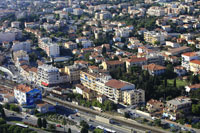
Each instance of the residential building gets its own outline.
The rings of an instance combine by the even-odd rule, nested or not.
[[[151,6],[147,11],[147,14],[151,16],[159,16],[157,17],[161,16],[164,16],[165,14],[165,9],[162,7],[155,6]]]
[[[192,102],[190,98],[183,96],[179,96],[181,97],[178,97],[174,99],[167,101],[165,108],[163,110],[163,116],[167,117],[172,120],[176,120],[180,118],[181,118],[185,117],[183,116],[191,112],[191,106]]]
[[[37,102],[36,107],[37,111],[39,111],[41,113],[54,112],[56,111],[55,107],[53,105],[43,101],[39,101],[41,102]]]
[[[125,67],[125,63],[123,61],[115,60],[113,61],[105,61],[102,63],[103,69],[109,71],[113,71],[117,69],[118,68],[120,68],[122,70],[126,69],[123,67]]]
[[[165,73],[166,67],[154,64],[150,64],[148,65],[143,65],[142,68],[143,70],[147,70],[148,71],[150,75],[154,76],[155,75],[160,75]]]
[[[22,50],[28,52],[32,51],[31,50],[31,42],[29,41],[22,42],[14,41],[12,47],[13,52],[19,51]]]
[[[70,42],[66,42],[64,45],[64,48],[70,49],[73,50],[73,49],[77,49],[77,44],[71,41]]]
[[[200,70],[200,60],[192,60],[192,62],[191,60],[189,64],[190,68],[190,71],[196,73],[198,73]]]
[[[113,78],[109,75],[104,73],[97,72],[99,73],[94,73],[87,71],[80,71],[80,80],[82,85],[95,91],[99,94],[103,94],[107,96],[109,95],[113,95],[113,92],[112,91],[108,91],[106,87],[105,88],[105,83]]]
[[[164,103],[160,101],[154,99],[150,99],[147,103],[146,105],[146,109],[150,112],[158,112],[162,111],[164,107]]]
[[[56,57],[60,56],[60,49],[58,44],[51,42],[53,41],[49,38],[40,38],[39,41],[39,47],[44,50],[49,57]]]
[[[123,93],[123,103],[128,105],[132,105],[143,104],[145,103],[145,91],[141,89],[135,89],[131,90],[125,91]]]
[[[11,42],[15,40],[16,38],[16,34],[13,32],[0,32],[0,43],[5,42]]]
[[[28,86],[21,84],[17,86],[14,89],[14,95],[17,102],[22,105],[32,105],[36,103],[37,101],[41,101],[42,99],[42,95],[41,91],[37,89],[33,89],[29,86]]]
[[[147,61],[145,57],[141,57],[143,58],[134,58],[126,60],[126,70],[129,71],[132,66],[141,66],[147,64]]]
[[[186,68],[185,68],[182,66],[177,66],[175,67],[174,68],[174,72],[179,76],[183,76],[187,73]]]
[[[76,83],[80,82],[80,71],[86,69],[87,66],[82,64],[76,64],[69,66],[65,66],[64,71],[63,73],[67,74],[69,77],[70,83]]]
[[[180,56],[182,57],[181,62],[181,67],[182,65],[185,69],[186,67],[186,70],[190,70],[190,61],[195,60],[196,60],[200,59],[199,54],[196,52],[186,52],[188,53],[184,53]]]
[[[105,83],[105,87],[107,91],[107,95],[108,94],[107,96],[104,92],[105,95],[111,99],[115,100],[116,103],[121,102],[123,102],[124,97],[124,93],[125,91],[129,91],[135,89],[135,85],[124,81],[112,79]],[[131,101],[130,102],[131,104]]]
[[[144,40],[147,42],[154,44],[164,44],[165,42],[165,37],[163,33],[159,32],[151,31],[146,31],[148,32],[144,32]]]
[[[83,14],[83,10],[80,8],[75,8],[74,10],[73,8],[73,13],[74,15],[78,15],[78,16]]]
[[[174,48],[170,50],[165,52],[166,55],[170,55],[173,56],[183,54],[181,53],[191,52],[191,48],[186,46],[181,46],[183,47],[175,48]]]
[[[91,100],[95,98],[96,94],[96,92],[88,88],[84,88],[83,93],[83,98],[86,98],[87,100]]]
[[[68,77],[65,76],[67,75],[61,75],[58,68],[54,67],[50,65],[42,64],[44,65],[38,66],[38,70],[37,83],[45,86],[49,86],[61,83],[66,82],[68,81]]]
[[[200,88],[200,84],[192,84],[194,85],[185,86],[185,91],[189,93],[190,92],[194,90],[196,90]]]

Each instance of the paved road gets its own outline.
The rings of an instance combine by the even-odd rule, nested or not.
[[[8,124],[17,124],[11,121],[15,121],[24,122],[30,123],[34,125],[37,125],[37,120],[38,118],[34,116],[30,115],[27,115],[30,117],[25,118],[25,116],[28,116],[24,113],[17,113],[9,110],[5,110],[5,112],[8,122],[9,120]],[[69,127],[65,129],[67,130],[70,127],[73,133],[78,133],[76,132],[80,131],[73,126],[67,126],[65,127]],[[37,128],[29,127],[29,128],[34,130],[40,133],[48,133],[48,132]],[[63,129],[64,126],[61,127],[56,127],[56,130],[59,131],[63,132],[64,131],[64,127]],[[59,123],[50,122],[52,121],[46,121],[50,124],[54,124],[56,125]]]
[[[165,131],[160,129],[156,129],[156,128],[140,124],[132,120],[129,120],[124,118],[120,118],[116,116],[108,115],[110,114],[103,113],[87,108],[77,105],[71,103],[66,101],[63,101],[59,99],[53,98],[48,96],[48,97],[42,99],[52,103],[56,104],[57,103],[61,104],[61,105],[70,107],[80,110],[84,112],[88,112],[95,115],[102,115],[112,119],[124,125],[131,127],[135,130],[144,131],[150,130],[155,133],[163,133],[167,131]]]

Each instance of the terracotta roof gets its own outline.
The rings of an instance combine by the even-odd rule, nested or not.
[[[98,69],[98,67],[96,66],[89,66],[90,69]]]
[[[146,58],[144,57],[140,58],[134,58],[126,60],[129,62],[139,62],[146,61]]]
[[[124,62],[117,60],[113,60],[115,61],[106,61],[106,64],[113,65],[123,64]]]
[[[110,87],[119,89],[124,87],[125,86],[130,85],[128,83],[120,81],[121,80],[111,79],[113,80],[109,80],[109,81],[105,83],[105,85]]]
[[[190,61],[190,63],[192,63],[200,65],[200,60],[194,60]]]
[[[159,101],[154,99],[150,99],[147,103],[152,105],[159,104],[163,104],[163,103]]]
[[[192,88],[198,89],[199,87],[200,89],[200,84],[194,84],[187,87]]]
[[[175,67],[173,68],[175,69],[186,69],[182,66],[177,66]]]
[[[196,56],[197,55],[196,52],[189,52],[181,54],[185,56],[191,56],[189,57],[193,56]]]
[[[36,67],[32,67],[28,69],[30,70],[28,71],[31,71],[37,73],[37,68]]]
[[[153,71],[156,70],[160,70],[165,69],[167,68],[159,65],[157,65],[152,63],[152,64],[147,65],[143,65],[143,68],[146,69]]]
[[[16,89],[20,91],[25,93],[28,92],[32,90],[30,86],[26,86],[26,85],[21,84],[17,86]]]

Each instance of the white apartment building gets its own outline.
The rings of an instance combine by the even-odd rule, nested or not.
[[[39,39],[39,47],[44,50],[49,57],[58,57],[60,54],[60,49],[58,44],[51,42],[53,41],[49,38],[43,38]]]
[[[16,34],[13,32],[0,32],[0,43],[5,42],[11,42],[15,40],[16,38]]]
[[[93,46],[92,41],[88,40],[83,40],[85,41],[81,41],[81,44],[83,48],[87,48],[92,46],[92,44]]]
[[[161,33],[153,31],[146,31],[148,32],[144,32],[144,39],[145,41],[153,44],[157,43],[164,44],[165,42],[165,37],[163,33]]]
[[[59,69],[50,65],[42,64],[44,65],[42,65],[38,67],[38,71],[37,80],[38,84],[41,84],[45,86],[49,86],[49,85],[61,83],[60,78],[60,76]]]
[[[73,9],[73,14],[76,15],[82,15],[83,14],[83,10],[80,8],[77,8]]]
[[[151,16],[164,16],[165,14],[165,9],[161,7],[154,6],[150,7],[147,11],[147,14]]]
[[[117,29],[115,32],[115,36],[120,37],[129,37],[129,33],[130,31],[126,29],[120,28],[121,29]]]
[[[112,18],[112,14],[110,12],[106,11],[103,11],[95,13],[95,17],[96,19],[105,20]]]
[[[141,89],[132,89],[134,90],[124,91],[123,94],[123,102],[126,104],[131,105],[144,104],[145,102],[145,91]]]
[[[13,21],[15,22],[11,22],[11,27],[14,28],[19,28],[20,26],[20,22],[18,21]]]
[[[183,66],[183,67],[187,69],[185,70],[190,70],[190,61],[192,60],[196,60],[200,59],[199,54],[196,52],[186,52],[188,53],[184,53],[180,56],[182,57],[181,66]]]
[[[29,41],[22,42],[14,41],[13,44],[12,48],[13,52],[19,51],[22,50],[28,52],[32,51],[31,50],[31,42]]]

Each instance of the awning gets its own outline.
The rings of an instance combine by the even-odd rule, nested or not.
[[[50,85],[44,82],[40,83],[45,86],[46,86]]]

